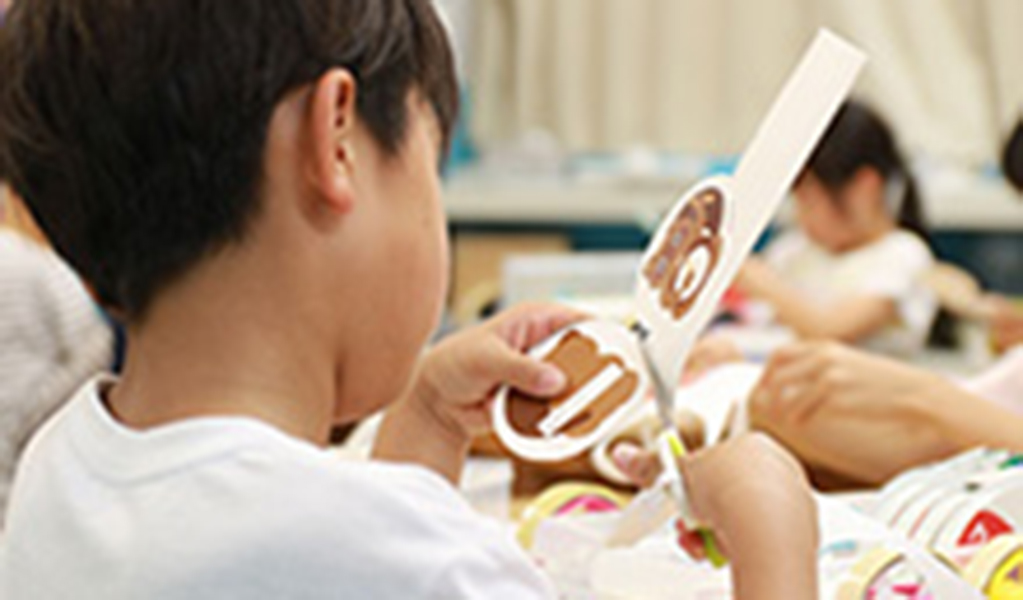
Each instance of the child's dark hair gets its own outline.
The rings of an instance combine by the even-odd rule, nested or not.
[[[852,180],[863,167],[874,168],[887,184],[902,190],[902,198],[893,199],[899,202],[899,211],[895,216],[900,227],[913,232],[930,244],[930,237],[917,184],[913,175],[899,149],[893,132],[883,118],[863,103],[856,101],[848,101],[841,108],[808,162],[805,172],[811,174],[837,197],[837,192]]]
[[[1023,117],[1019,120],[1006,141],[1002,156],[1002,168],[1006,178],[1017,191],[1023,193]]]
[[[444,28],[429,0],[32,0],[15,4],[0,32],[0,167],[26,201],[60,253],[89,281],[105,304],[131,319],[141,319],[156,293],[205,256],[242,239],[261,206],[261,181],[266,137],[273,112],[285,95],[337,66],[349,69],[359,84],[357,112],[384,151],[396,155],[405,139],[409,93],[416,91],[432,108],[447,139],[456,118],[458,97],[451,51]]]

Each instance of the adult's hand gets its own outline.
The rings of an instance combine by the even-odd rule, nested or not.
[[[802,342],[780,349],[769,360],[763,377],[752,395],[753,409],[780,423],[803,424],[824,408],[839,413],[854,413],[860,417],[884,420],[912,418],[925,408],[927,396],[951,384],[939,376],[890,359],[870,354],[833,342]]]

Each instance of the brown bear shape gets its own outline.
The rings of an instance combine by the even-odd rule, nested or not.
[[[711,189],[701,193],[689,201],[672,224],[660,247],[644,266],[642,272],[648,283],[658,294],[659,303],[677,322],[687,315],[709,281],[720,260],[724,246],[724,240],[721,232],[725,201],[719,190]],[[708,263],[702,272],[693,269],[689,262],[701,250],[706,252]]]
[[[601,391],[597,398],[557,432],[571,437],[583,437],[595,431],[604,420],[634,395],[640,383],[639,375],[633,370],[629,369],[619,357],[600,353],[597,342],[578,330],[572,330],[563,337],[554,349],[543,358],[544,362],[554,364],[562,370],[568,379],[565,390],[556,397],[549,399],[534,398],[513,390],[509,394],[507,402],[508,422],[519,434],[532,437],[544,437],[538,425],[551,413],[574,396],[583,387],[609,366],[615,365],[621,369],[621,375]]]

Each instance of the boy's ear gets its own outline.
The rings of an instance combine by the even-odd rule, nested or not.
[[[320,193],[321,198],[331,209],[346,213],[354,203],[353,176],[356,158],[354,149],[356,116],[357,84],[353,75],[345,69],[332,69],[318,79],[314,87],[309,108],[308,123],[313,154],[310,166],[312,183]]]

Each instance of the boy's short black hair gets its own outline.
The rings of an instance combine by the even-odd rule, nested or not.
[[[57,249],[87,279],[104,304],[132,320],[141,318],[157,292],[204,257],[242,238],[259,208],[265,144],[271,115],[285,95],[337,66],[351,70],[359,85],[357,112],[386,153],[397,154],[406,136],[408,94],[415,91],[432,107],[446,140],[456,119],[458,95],[450,43],[430,0],[30,0],[16,3],[0,32],[0,167],[29,206]]]

